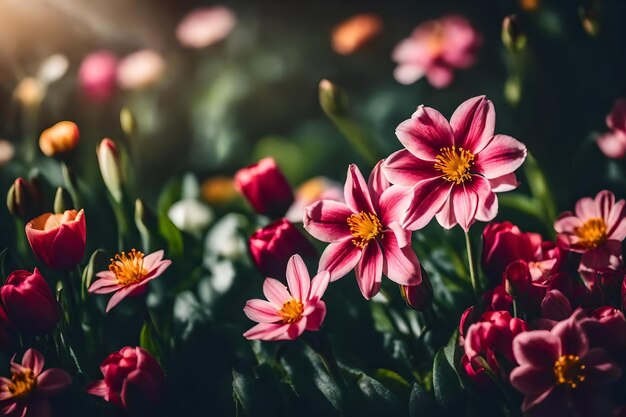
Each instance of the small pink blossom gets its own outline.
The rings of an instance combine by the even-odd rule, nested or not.
[[[101,294],[116,293],[111,297],[105,311],[108,312],[127,296],[134,296],[142,294],[147,288],[146,285],[152,280],[160,276],[171,264],[171,260],[163,260],[164,251],[160,250],[144,257],[143,253],[133,249],[128,253],[122,252],[111,259],[111,263],[108,270],[99,272],[96,275],[99,279],[93,282],[88,290],[91,293]]]
[[[80,66],[78,77],[81,88],[89,98],[95,101],[106,101],[112,96],[115,90],[117,65],[118,61],[116,56],[113,52],[106,50],[102,50],[91,53],[84,58]]]
[[[453,69],[463,69],[472,66],[476,59],[476,52],[481,42],[481,38],[465,18],[453,15],[425,22],[418,26],[413,32],[410,37],[400,42],[392,52],[392,58],[398,65],[394,72],[394,76],[399,83],[406,84],[411,84],[426,76],[430,84],[437,88],[445,88],[453,81]]]
[[[273,278],[266,278],[263,287],[263,291],[268,301],[257,299],[248,300],[243,311],[250,319],[259,323],[243,334],[248,340],[257,339],[269,341],[280,340],[293,340],[300,336],[305,330],[318,331],[326,315],[326,305],[321,299],[328,286],[330,275],[328,271],[321,271],[311,280],[305,264],[300,255],[293,255],[287,265],[286,273],[288,288],[279,281]]]
[[[492,220],[498,212],[498,201],[495,193],[514,190],[518,185],[514,171],[522,165],[527,155],[526,146],[508,135],[494,135],[495,123],[495,111],[492,102],[483,95],[469,99],[461,104],[454,113],[449,122],[435,109],[420,105],[411,118],[401,123],[396,130],[396,135],[405,148],[392,154],[383,165],[383,171],[391,183],[411,187],[412,201],[400,224],[410,230],[418,230],[425,226],[434,215],[442,226],[449,229],[458,224],[466,231],[477,220],[486,222]]]
[[[215,6],[196,9],[191,12],[184,17],[179,24],[176,30],[176,35],[179,41],[183,46],[193,48],[203,48],[218,42],[227,37],[235,26],[237,21],[236,17],[231,10],[223,6]]]
[[[597,143],[601,151],[608,157],[617,159],[626,156],[626,99],[620,98],[615,101],[610,113],[606,118],[606,124],[610,131],[601,135],[597,139]]]
[[[47,397],[53,396],[65,390],[72,382],[71,376],[62,369],[54,368],[43,370],[45,361],[43,355],[35,349],[31,348],[24,353],[21,364],[11,360],[11,378],[0,377],[0,412],[3,416],[20,417],[47,417],[51,415],[51,409]]]
[[[319,265],[319,270],[328,270],[331,275],[331,281],[335,281],[355,269],[359,289],[365,298],[369,299],[379,292],[383,274],[398,284],[411,286],[420,284],[422,279],[419,260],[411,247],[411,233],[400,226],[399,221],[408,205],[407,188],[395,186],[391,187],[381,170],[382,160],[376,166],[372,172],[367,183],[356,165],[350,165],[344,189],[345,203],[329,200],[319,201],[307,207],[304,220],[304,227],[313,236],[321,241],[330,243],[322,254]]]
[[[165,71],[165,62],[161,55],[155,51],[148,49],[144,49],[132,53],[123,58],[119,63],[117,70],[117,80],[120,87],[124,89],[137,90],[149,87],[157,83],[162,77]]]

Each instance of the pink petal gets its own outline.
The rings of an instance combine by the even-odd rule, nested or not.
[[[527,396],[522,403],[521,411],[525,413],[532,409],[534,410],[540,408],[543,412],[540,411],[535,414],[538,416],[548,416],[555,412],[559,407],[563,408],[564,401],[561,397],[563,391],[555,389],[554,385],[537,397]],[[556,417],[565,417],[568,411],[564,411],[565,414],[557,414]]]
[[[246,339],[251,340],[264,340],[268,341],[277,340],[280,338],[283,333],[285,333],[289,325],[281,323],[259,323],[244,333],[243,335]]]
[[[244,311],[247,317],[254,321],[261,323],[270,323],[280,321],[281,319],[277,312],[277,309],[274,305],[267,301],[259,299],[252,299],[247,301]]]
[[[36,376],[40,374],[44,366],[45,360],[42,354],[36,349],[30,348],[24,354],[22,361],[22,365],[28,368],[32,369],[35,375]]]
[[[286,286],[279,281],[273,278],[266,278],[263,285],[263,292],[265,296],[268,300],[276,309],[280,309],[283,307],[284,303],[292,299],[292,297],[288,291]]]
[[[375,166],[370,175],[368,179],[368,186],[371,196],[374,201],[378,200],[383,192],[391,185],[388,179],[383,174],[382,166],[385,160],[381,159]]]
[[[321,325],[323,322],[326,315],[326,311],[327,311],[325,303],[322,301],[318,301],[314,308],[313,312],[308,315],[307,316],[306,330],[312,331],[316,331],[320,329]]]
[[[113,280],[117,280],[115,274],[109,270],[105,270],[107,271],[101,271],[95,274],[96,277],[104,279]]]
[[[388,227],[391,224],[395,222],[400,222],[404,214],[408,208],[412,198],[412,188],[395,185],[386,189],[382,194],[378,203],[379,209],[380,219],[383,225]]]
[[[344,195],[347,205],[351,208],[353,212],[360,213],[358,212],[376,213],[370,197],[368,188],[363,176],[358,168],[355,164],[351,164],[348,169],[347,178],[344,187]]]
[[[450,124],[454,132],[455,145],[465,149],[476,155],[484,149],[494,135],[495,123],[495,111],[492,102],[484,96],[479,96],[467,100],[456,109],[450,120]]]
[[[448,229],[452,228],[458,223],[454,214],[453,200],[449,199],[442,207],[440,211],[435,216],[437,221],[443,228]]]
[[[478,196],[471,186],[474,181],[473,179],[466,188],[464,184],[453,187],[451,197],[451,204],[453,208],[455,217],[462,229],[467,232],[472,224],[475,222],[475,218],[478,207]]]
[[[564,212],[555,220],[554,228],[557,233],[573,233],[576,228],[580,227],[583,223],[580,218],[577,217],[570,212]]]
[[[603,218],[602,214],[600,210],[599,204],[597,204],[595,200],[589,197],[585,197],[578,200],[576,204],[575,209],[576,215],[584,221],[590,218]]]
[[[329,244],[324,251],[321,256],[318,269],[320,271],[327,270],[330,274],[331,281],[334,281],[344,276],[354,268],[361,258],[362,253],[362,249],[358,247],[352,242],[352,238],[348,238],[341,241]]]
[[[517,335],[513,341],[513,351],[516,361],[521,365],[529,365],[541,368],[552,368],[555,362],[561,354],[561,343],[560,339],[549,331],[543,330],[532,331],[524,332]]]
[[[573,309],[569,300],[561,291],[554,289],[547,292],[541,303],[541,310],[544,317],[550,319],[559,321],[567,319],[573,311]]]
[[[510,173],[499,177],[488,180],[491,186],[492,191],[497,193],[502,192],[507,192],[516,189],[520,184],[516,177],[515,173]]]
[[[160,261],[162,260],[164,255],[164,251],[163,250],[159,250],[159,251],[154,252],[144,257],[144,268],[149,271],[153,269],[154,265],[155,265]]]
[[[305,210],[304,223],[304,227],[313,237],[324,242],[332,242],[340,240],[350,235],[350,232],[347,220],[354,212],[344,203],[330,200],[322,200],[309,205]]]
[[[397,66],[394,70],[393,74],[395,79],[401,84],[408,85],[412,84],[417,81],[423,77],[425,72],[424,68],[420,65],[408,64],[403,64]]]
[[[452,183],[446,181],[439,178],[436,178],[431,180],[425,181],[413,187],[413,196],[409,207],[401,223],[404,228],[412,231],[421,229],[428,224],[433,217],[442,207],[449,197],[453,186]]]
[[[308,301],[312,303],[316,302],[321,299],[327,288],[330,281],[330,273],[327,271],[321,271],[312,279],[310,293],[308,297]]]
[[[396,135],[402,144],[412,155],[421,160],[429,161],[433,164],[441,148],[454,145],[454,138],[452,129],[445,117],[435,109],[421,105],[417,109],[413,114],[410,119],[404,121],[396,128]]]
[[[112,281],[107,279],[100,279],[93,282],[87,291],[91,293],[102,294],[106,294],[117,290],[118,289],[124,287],[118,284],[117,280]]]
[[[539,368],[528,365],[522,365],[512,370],[510,376],[511,385],[524,394],[528,396],[537,397],[555,385],[554,372],[551,368]]]
[[[383,171],[386,177],[394,184],[405,186],[413,186],[422,181],[441,177],[441,172],[434,168],[434,163],[430,161],[425,161],[417,158],[408,151],[403,149],[392,154],[387,158],[383,164]]]
[[[276,340],[294,340],[302,334],[305,330],[307,326],[308,321],[308,317],[304,316],[299,321],[288,325],[286,330],[287,331],[278,336]]]
[[[494,219],[498,212],[498,201],[496,195],[491,188],[490,182],[484,178],[479,176],[473,176],[473,181],[467,186],[475,192],[478,198],[478,205],[475,219],[481,221],[488,222]]]
[[[288,262],[287,265],[286,275],[290,293],[295,300],[304,300],[308,296],[311,282],[310,281],[310,277],[306,266],[302,258],[296,254],[291,257]]]
[[[66,389],[72,382],[72,377],[64,370],[57,368],[51,368],[42,372],[37,379],[37,390],[43,394],[48,396],[56,394]]]
[[[604,155],[609,158],[620,159],[626,157],[626,135],[624,132],[617,130],[600,135],[596,140],[596,143]]]
[[[495,135],[491,141],[487,144],[481,152],[476,154],[474,169],[489,179],[497,178],[511,173],[521,166],[525,159],[527,154],[527,150],[524,144],[509,136],[503,135]]]
[[[403,248],[410,244],[411,238],[412,233],[406,229],[402,228],[398,222],[393,222],[387,226],[391,230],[395,236],[397,243],[400,248]]]
[[[440,89],[444,88],[450,85],[453,80],[454,74],[452,69],[446,66],[432,66],[427,69],[426,76],[430,84],[434,87]]]
[[[173,263],[169,260],[162,260],[157,262],[149,272],[145,279],[149,279],[147,278],[153,279],[158,277]]]
[[[400,249],[395,235],[392,231],[391,233],[385,233],[384,237],[381,241],[384,261],[382,270],[385,276],[398,284],[403,285],[411,286],[420,284],[422,280],[420,264],[418,259],[410,244]]]
[[[137,285],[133,285],[124,287],[118,291],[113,295],[109,301],[105,310],[107,313],[132,292],[139,286]]]
[[[380,247],[376,242],[372,242],[364,249],[362,257],[356,268],[356,277],[359,288],[363,296],[368,300],[379,292],[382,279],[383,257]]]
[[[562,321],[555,325],[551,332],[561,340],[561,354],[566,355],[570,354],[582,357],[586,354],[589,348],[589,342],[585,333],[579,324],[573,318],[568,320]]]
[[[622,374],[621,370],[609,357],[604,349],[600,348],[593,348],[588,351],[583,360],[587,367],[586,371],[586,375],[590,383],[596,385],[608,385],[618,380]]]

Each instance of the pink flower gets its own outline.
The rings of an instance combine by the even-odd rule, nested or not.
[[[248,318],[259,323],[244,333],[243,336],[250,340],[257,339],[269,341],[280,340],[293,340],[300,336],[305,330],[318,331],[326,315],[326,305],[321,299],[328,286],[330,275],[328,271],[321,271],[311,280],[305,264],[300,255],[293,255],[287,264],[286,275],[289,289],[276,279],[266,278],[263,287],[263,291],[268,301],[257,299],[252,299],[247,302],[244,311]]]
[[[587,335],[576,319],[572,317],[555,325],[550,331],[544,330],[529,331],[518,335],[513,342],[513,353],[519,366],[511,371],[510,378],[511,384],[525,396],[522,406],[522,412],[535,416],[554,416],[558,410],[558,415],[580,415],[607,416],[611,415],[608,405],[607,386],[619,379],[622,371],[608,356],[603,348],[590,348]]]
[[[153,402],[158,400],[164,389],[165,381],[165,375],[159,364],[147,351],[140,347],[131,347],[127,346],[118,351],[111,354],[103,361],[100,368],[105,379],[93,382],[87,387],[87,393],[102,397],[104,400],[122,408],[128,407],[132,393],[137,393],[147,400]]]
[[[452,82],[454,69],[460,69],[467,68],[474,64],[476,57],[476,52],[481,42],[481,37],[472,27],[466,19],[460,16],[446,16],[437,20],[424,22],[415,29],[409,38],[403,40],[396,46],[392,53],[392,58],[398,65],[394,72],[394,76],[399,83],[406,84],[411,84],[426,76],[430,84],[437,88],[444,88]]]
[[[321,200],[328,200],[343,201],[343,188],[341,184],[325,177],[315,177],[302,184],[296,189],[295,196],[295,200],[285,215],[286,218],[293,223],[298,223],[303,221],[306,207],[307,206]]]
[[[332,282],[340,278],[354,268],[360,291],[367,300],[379,292],[383,273],[398,284],[411,286],[420,284],[422,279],[419,261],[411,247],[411,233],[401,227],[398,223],[409,201],[404,187],[390,187],[381,170],[382,160],[376,166],[372,172],[367,183],[356,165],[350,165],[344,189],[345,203],[329,200],[322,200],[307,207],[304,222],[305,229],[313,236],[322,241],[330,243],[322,254],[319,265],[319,270],[329,270]]]
[[[113,52],[105,50],[90,53],[85,57],[81,63],[78,76],[80,85],[89,98],[95,101],[106,101],[113,95],[115,88],[117,64],[117,57]]]
[[[112,259],[108,271],[102,271],[96,274],[99,279],[93,282],[88,290],[91,293],[102,294],[115,293],[111,298],[106,308],[107,313],[123,299],[128,296],[134,296],[142,294],[147,288],[146,284],[152,280],[160,276],[171,264],[171,260],[163,260],[164,251],[160,250],[144,257],[143,253],[133,249],[128,254],[124,252],[118,254]]]
[[[51,368],[43,371],[45,360],[42,354],[35,349],[31,348],[24,353],[21,365],[15,362],[13,357],[11,361],[11,378],[0,377],[0,396],[1,406],[0,413],[5,416],[26,417],[47,417],[51,415],[51,409],[47,397],[60,393],[71,384],[72,380],[71,376],[63,370],[58,368]]]
[[[606,124],[610,131],[601,135],[597,138],[597,143],[601,151],[609,158],[623,158],[626,154],[626,99],[620,98],[615,101],[610,113],[606,118]]]
[[[117,81],[121,88],[132,90],[138,90],[149,87],[157,83],[162,77],[165,71],[165,61],[159,53],[153,50],[148,49],[144,49],[132,53],[122,59],[117,66]]]
[[[405,148],[392,154],[383,165],[383,171],[391,183],[412,187],[413,199],[401,223],[409,230],[416,230],[425,226],[435,214],[438,221],[444,228],[450,228],[458,223],[466,232],[476,220],[490,221],[497,215],[498,203],[495,193],[515,189],[518,185],[514,172],[524,162],[527,152],[525,146],[514,138],[504,135],[494,135],[495,121],[495,111],[492,103],[482,95],[465,101],[456,109],[449,122],[435,109],[420,105],[411,118],[397,126],[396,135]]]
[[[236,23],[236,17],[230,9],[222,6],[215,6],[196,9],[191,12],[184,17],[179,24],[176,30],[176,35],[180,43],[185,47],[198,48],[202,48],[214,44],[227,37],[234,27]]]
[[[625,200],[615,201],[614,193],[604,190],[596,195],[595,199],[588,197],[582,198],[576,203],[575,214],[569,211],[561,214],[555,222],[554,227],[558,234],[557,239],[559,246],[573,252],[582,253],[581,264],[587,268],[600,269],[620,264],[621,252],[621,243],[626,236],[626,223]]]

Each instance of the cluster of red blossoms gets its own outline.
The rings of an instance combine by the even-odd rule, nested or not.
[[[521,411],[529,415],[548,416],[560,410],[558,415],[611,416],[624,411],[615,404],[609,389],[621,376],[626,350],[626,320],[623,313],[626,290],[621,246],[626,234],[626,212],[624,200],[616,201],[612,192],[602,191],[594,198],[584,197],[577,202],[574,213],[565,211],[555,222],[556,242],[544,241],[539,234],[524,232],[509,222],[488,224],[483,233],[483,270],[491,281],[491,289],[485,293],[480,304],[467,310],[462,317],[460,327],[461,338],[465,352],[462,361],[466,374],[483,390],[495,389],[498,382],[509,383],[525,396]]]
[[[41,269],[35,267],[33,271],[21,270],[13,271],[0,289],[0,349],[7,351],[14,350],[18,341],[41,341],[44,334],[60,332],[78,317],[72,316],[77,312],[63,309],[44,275],[63,276],[59,283],[64,289],[60,298],[65,297],[66,305],[78,302],[72,281],[77,278],[72,271],[79,266],[84,256],[86,244],[86,223],[84,211],[68,210],[58,214],[46,213],[36,217],[26,223],[25,234],[33,253],[42,265]],[[10,369],[10,378],[0,378],[0,415],[42,417],[51,415],[50,406],[46,398],[62,391],[72,384],[72,378],[67,371],[57,368],[44,369],[44,357],[36,348],[29,348],[24,353],[21,363],[11,360]],[[107,401],[124,408],[128,407],[129,391],[140,393],[147,400],[155,400],[164,388],[165,376],[158,362],[146,351],[139,347],[124,347],[120,351],[112,353],[102,362],[101,369],[104,379],[93,382],[85,389],[88,393],[102,397]],[[145,256],[134,249],[128,254],[123,252],[112,259],[108,270],[95,274],[99,279],[92,283],[89,292],[98,293],[115,293],[109,302],[107,312],[128,295],[138,295],[145,291],[147,283],[161,274],[172,262],[163,259],[163,250]],[[19,177],[15,182],[9,196],[10,209],[32,207],[37,205],[25,203],[25,199],[35,199],[37,195],[35,187]],[[33,212],[25,209],[13,213],[27,219]],[[63,325],[56,325],[61,321],[68,321]]]

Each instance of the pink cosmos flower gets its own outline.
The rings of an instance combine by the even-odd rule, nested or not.
[[[392,53],[392,60],[398,64],[393,75],[400,84],[411,84],[426,76],[430,84],[437,88],[444,88],[452,82],[454,69],[461,69],[470,67],[476,61],[476,52],[481,42],[481,37],[472,27],[466,19],[460,16],[446,16],[440,19],[424,22],[415,29],[409,38],[403,40],[396,46]]]
[[[322,254],[319,265],[319,270],[329,270],[332,282],[342,277],[354,268],[360,291],[367,300],[379,292],[382,274],[399,284],[411,286],[420,284],[422,279],[419,260],[411,247],[411,233],[399,226],[399,221],[408,205],[409,200],[406,187],[391,186],[381,173],[382,160],[376,166],[372,172],[367,183],[356,165],[350,165],[344,189],[345,203],[329,200],[319,201],[307,207],[304,220],[304,227],[313,236],[322,241],[330,243]]]
[[[147,288],[145,284],[161,275],[171,264],[171,260],[163,260],[164,251],[160,250],[144,257],[142,252],[133,249],[128,254],[124,252],[117,254],[112,258],[108,271],[102,271],[96,274],[99,279],[93,282],[88,290],[91,293],[102,294],[115,293],[111,298],[106,308],[107,313],[123,299],[128,296],[134,296],[142,294]]]
[[[513,340],[513,353],[520,366],[512,370],[510,377],[511,384],[525,396],[521,411],[528,415],[552,417],[576,415],[587,416],[611,416],[611,411],[607,387],[621,377],[621,370],[608,356],[604,348],[590,348],[590,342],[587,335],[576,319],[572,317],[555,325],[550,331],[538,330],[521,333]]]
[[[180,43],[185,47],[198,48],[202,48],[218,42],[228,36],[236,24],[237,19],[233,12],[229,9],[223,6],[215,6],[196,9],[192,11],[183,18],[176,29],[176,35]]]
[[[514,172],[524,162],[527,152],[526,147],[514,138],[504,135],[494,135],[495,111],[492,102],[482,95],[465,101],[456,109],[449,122],[435,109],[420,105],[411,118],[401,123],[396,130],[396,135],[405,148],[392,154],[383,165],[383,171],[391,183],[412,187],[413,198],[401,224],[409,230],[416,230],[425,226],[435,214],[438,221],[444,228],[451,228],[458,223],[466,232],[476,220],[491,221],[496,215],[499,207],[495,193],[514,190],[518,185]]]
[[[601,151],[609,158],[623,158],[626,154],[626,99],[620,98],[615,101],[610,113],[606,118],[606,124],[610,131],[601,135],[597,138],[597,144]]]
[[[243,311],[250,319],[259,323],[244,333],[243,336],[250,340],[257,339],[269,341],[280,340],[293,340],[300,336],[305,330],[318,331],[326,315],[326,305],[321,299],[328,286],[330,275],[328,271],[321,271],[311,280],[305,264],[300,255],[293,255],[287,265],[286,274],[289,290],[279,281],[273,278],[266,278],[263,287],[263,291],[268,301],[257,299],[248,300]]]
[[[11,378],[0,377],[0,397],[1,405],[0,413],[5,416],[26,417],[49,417],[52,413],[47,397],[60,393],[71,384],[72,380],[71,376],[63,370],[58,368],[51,368],[43,371],[45,360],[42,354],[35,349],[31,348],[24,353],[21,364],[14,361],[15,357],[11,360]]]
[[[557,241],[562,248],[573,252],[582,253],[581,266],[593,269],[609,268],[621,265],[621,243],[626,236],[626,212],[624,200],[615,201],[615,195],[606,189],[597,194],[594,199],[587,197],[580,199],[576,204],[575,213],[567,212],[560,215],[555,222],[554,227],[558,234]]]

